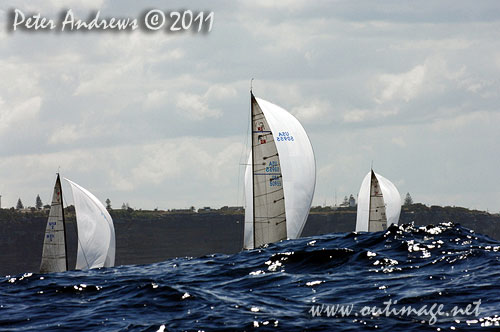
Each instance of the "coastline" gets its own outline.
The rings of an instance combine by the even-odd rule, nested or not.
[[[111,210],[116,232],[116,265],[143,264],[158,262],[177,257],[197,257],[216,253],[229,254],[236,253],[242,249],[244,215],[243,211],[214,210],[207,212],[178,213],[165,211],[130,210]],[[0,251],[0,275],[4,275],[38,271],[47,216],[44,211],[22,213],[14,210],[0,209]],[[453,222],[500,241],[500,215],[457,207],[427,206],[420,204],[402,207],[400,223],[409,223],[414,222],[416,226],[421,226],[443,222]],[[356,219],[356,207],[335,209],[314,207],[311,211],[302,234],[303,237],[332,233],[354,231]],[[70,267],[74,266],[76,258],[76,225],[71,214],[67,217],[68,260]]]

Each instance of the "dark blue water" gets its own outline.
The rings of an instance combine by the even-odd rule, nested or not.
[[[52,274],[28,274],[0,278],[0,331],[127,331],[225,330],[229,331],[262,330],[358,331],[363,330],[407,331],[490,330],[500,329],[500,243],[452,223],[418,228],[410,225],[389,228],[386,233],[341,233],[281,242],[262,249],[246,251],[233,255],[215,255],[199,258],[181,258],[154,264]]]

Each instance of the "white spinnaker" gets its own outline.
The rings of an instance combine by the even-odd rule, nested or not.
[[[61,185],[59,176],[58,174],[54,188],[52,201],[45,233],[40,269],[40,273],[62,272],[67,270],[65,227],[63,212],[63,206]]]
[[[279,155],[282,176],[285,201],[286,223],[287,234],[288,238],[293,239],[300,237],[309,213],[314,193],[316,178],[316,169],[313,149],[306,132],[298,120],[284,109],[260,98],[256,98],[258,104],[265,116],[273,135]],[[245,215],[244,248],[249,249],[253,248],[253,214],[252,172],[251,168],[252,158],[250,152],[249,161],[245,174],[245,197],[246,202]]]
[[[387,223],[388,227],[392,224],[398,225],[401,208],[401,198],[399,192],[392,182],[380,175],[375,173],[382,192],[383,198],[385,204]],[[371,170],[365,177],[362,182],[358,196],[357,214],[356,223],[356,231],[368,231],[369,227],[368,225],[369,215],[370,190],[371,184]]]
[[[386,205],[387,226],[389,226],[392,224],[398,225],[401,209],[401,197],[399,192],[393,183],[387,179],[382,176],[376,174],[384,197],[384,201]]]
[[[72,181],[65,178],[66,181],[71,185],[76,213],[78,232],[78,247],[76,269],[87,269],[114,266],[115,256],[115,233],[112,219],[105,207],[95,196],[85,189]]]

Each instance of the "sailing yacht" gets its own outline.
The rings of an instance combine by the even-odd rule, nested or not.
[[[394,224],[398,225],[401,208],[401,200],[399,192],[393,183],[387,179],[371,170],[365,177],[362,182],[358,196],[356,227],[356,231],[361,231],[374,232],[386,230],[388,225]]]
[[[77,223],[78,245],[76,269],[88,269],[114,266],[115,258],[115,233],[112,219],[105,207],[96,197],[87,190],[68,179],[64,178],[71,186],[75,207]],[[64,213],[62,189],[59,173],[56,178],[51,207],[45,233],[40,269],[40,273],[59,272],[68,271],[66,231],[66,225]]]
[[[312,201],[315,187],[316,174],[314,153],[309,139],[304,129],[298,120],[284,109],[270,102],[255,97],[251,91],[251,106],[252,146],[245,174],[245,197],[246,202],[244,234],[244,249],[258,248],[266,244],[286,239],[294,239],[300,236],[306,222]]]

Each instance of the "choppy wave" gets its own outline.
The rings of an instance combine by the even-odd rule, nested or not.
[[[386,232],[370,233],[341,233],[286,241],[232,255],[212,255],[199,258],[179,258],[155,264],[49,274],[27,274],[0,278],[0,331],[44,331],[51,330],[113,331],[244,330],[297,330],[358,331],[362,330],[417,331],[498,329],[500,322],[500,243],[455,224],[446,223],[435,226],[417,227],[412,225],[392,226]],[[419,310],[407,313],[404,308]]]

